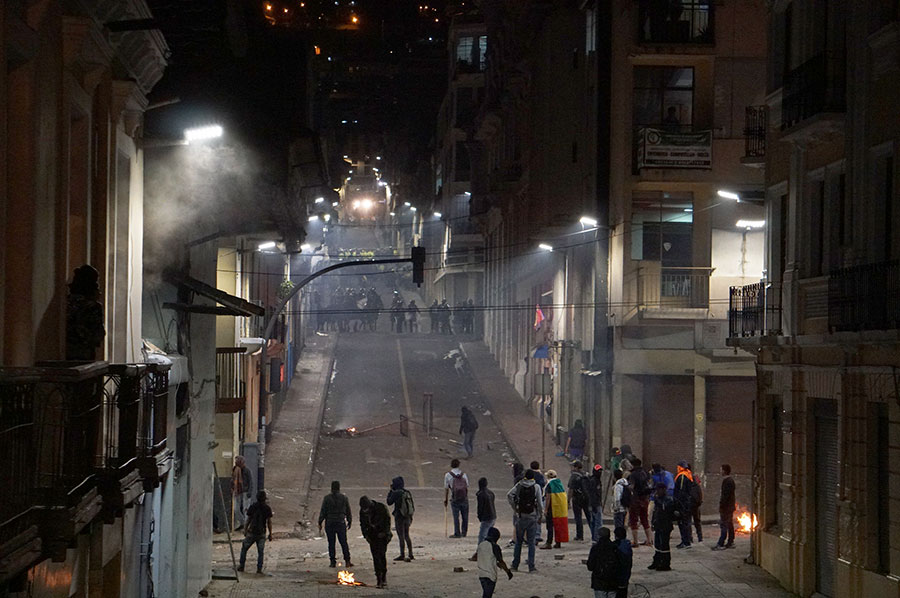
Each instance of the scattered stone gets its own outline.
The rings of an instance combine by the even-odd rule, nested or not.
[[[456,573],[460,573],[465,572],[465,568],[461,566],[457,566],[452,570]]]
[[[588,559],[582,559],[580,564],[587,565],[588,561]]]
[[[207,589],[201,589],[198,596],[205,597],[209,596],[209,593]]]
[[[565,558],[565,554],[557,554],[555,555],[554,556],[555,560],[560,561],[564,559]]]

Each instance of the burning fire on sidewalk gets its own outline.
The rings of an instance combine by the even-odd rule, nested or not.
[[[337,429],[332,431],[327,435],[334,437],[348,438],[356,436],[358,434],[357,427],[350,427]]]
[[[756,515],[752,513],[747,509],[738,505],[736,511],[737,526],[735,532],[748,534],[757,529],[758,525],[758,521]]]
[[[337,585],[354,586],[360,586],[364,584],[355,580],[354,573],[345,570],[343,571],[339,571],[337,575]]]

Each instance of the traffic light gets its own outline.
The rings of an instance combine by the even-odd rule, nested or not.
[[[412,247],[411,252],[411,256],[413,267],[412,279],[415,284],[420,285],[424,282],[424,269],[426,252],[424,247]]]

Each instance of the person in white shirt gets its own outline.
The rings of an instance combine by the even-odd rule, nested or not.
[[[616,469],[613,473],[615,482],[614,487],[613,513],[614,529],[618,527],[625,527],[625,519],[629,509],[630,503],[629,499],[629,505],[623,505],[623,496],[628,486],[627,480],[623,477],[623,473],[620,469]]]
[[[486,535],[485,540],[479,543],[477,549],[477,563],[479,580],[482,586],[482,598],[492,598],[497,580],[497,572],[498,566],[507,573],[508,579],[512,580],[513,574],[502,558],[502,552],[497,542],[500,537],[500,531],[491,526]]]

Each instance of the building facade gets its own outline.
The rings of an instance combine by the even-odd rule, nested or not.
[[[894,99],[900,88],[900,27],[897,2],[872,1],[852,3],[798,0],[768,3],[769,39],[766,102],[770,116],[767,130],[766,185],[768,226],[765,276],[760,283],[732,289],[730,344],[757,356],[758,384],[754,417],[754,497],[761,530],[753,538],[753,557],[788,589],[802,596],[896,596],[900,591],[896,578],[900,564],[898,493],[898,381],[897,242],[895,233],[900,195],[897,183],[900,124]]]

